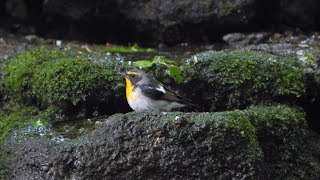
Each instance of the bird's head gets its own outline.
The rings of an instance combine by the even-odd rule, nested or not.
[[[147,74],[140,70],[136,69],[132,69],[132,70],[127,71],[124,77],[125,77],[127,84],[129,83],[133,85],[134,86],[143,79],[147,78]]]

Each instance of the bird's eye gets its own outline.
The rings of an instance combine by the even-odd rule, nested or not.
[[[135,76],[135,74],[130,74],[130,77],[134,78]]]

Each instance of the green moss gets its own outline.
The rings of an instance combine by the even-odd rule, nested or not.
[[[87,61],[80,59],[63,58],[53,62],[45,63],[37,68],[34,74],[34,77],[31,81],[32,86],[32,90],[35,94],[42,102],[46,102],[47,104],[56,103],[67,101],[71,101],[75,105],[81,101],[85,101],[87,97],[93,94],[98,95],[96,91],[100,89],[103,89],[111,91],[114,87],[111,83],[114,79],[114,72],[108,68],[108,70],[103,67],[95,65]]]
[[[33,76],[34,72],[39,64],[41,64],[49,59],[53,61],[66,55],[57,51],[47,51],[44,47],[40,47],[31,51],[27,51],[21,54],[20,54],[10,61],[6,65],[3,72],[5,78],[4,82],[4,86],[9,90],[10,95],[21,100],[25,98],[29,97],[33,94],[30,90],[30,81]]]
[[[302,66],[296,58],[290,57],[276,56],[268,53],[251,51],[238,50],[232,51],[211,52],[201,53],[194,56],[192,58],[184,71],[187,77],[192,77],[190,81],[186,84],[186,89],[193,90],[187,94],[198,94],[193,92],[200,92],[207,91],[202,94],[209,94],[205,97],[194,97],[213,110],[231,109],[238,108],[244,108],[249,105],[261,103],[265,101],[269,102],[278,101],[282,99],[295,100],[304,94],[305,90],[304,81],[304,70]]]
[[[285,127],[293,125],[298,125],[302,127],[300,128],[305,128],[306,126],[305,114],[302,110],[298,108],[290,107],[284,105],[281,105],[277,106],[261,106],[257,108],[253,108],[249,109],[246,113],[250,116],[251,120],[252,123],[258,128],[271,128],[277,125],[277,129],[281,125],[284,129]]]
[[[124,89],[124,82],[121,76],[117,75],[116,71],[117,67],[113,66],[104,66],[93,63],[94,61],[90,54],[80,55],[75,52],[56,49],[49,49],[44,47],[41,47],[25,52],[19,55],[9,62],[4,70],[4,86],[6,89],[8,94],[14,99],[24,102],[30,102],[39,104],[46,107],[53,105],[59,106],[70,103],[76,105],[87,100],[90,97],[94,97],[98,100],[102,100],[109,95],[114,97],[114,94],[119,94],[115,92]]]

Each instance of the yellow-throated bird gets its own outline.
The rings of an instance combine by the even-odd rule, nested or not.
[[[165,112],[170,111],[174,108],[179,108],[183,107],[187,105],[192,105],[189,100],[180,96],[173,92],[168,90],[159,82],[152,76],[142,71],[137,69],[133,69],[126,72],[125,76],[126,82],[126,96],[129,106],[135,111],[163,111]]]

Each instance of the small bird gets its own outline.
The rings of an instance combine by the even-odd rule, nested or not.
[[[187,105],[191,105],[190,100],[187,99],[180,96],[175,93],[164,88],[165,87],[152,76],[142,71],[137,69],[133,69],[126,72],[125,76],[126,82],[126,96],[128,103],[133,110],[138,112],[145,111],[157,111],[166,112],[170,111],[174,108],[179,108],[183,107]]]

